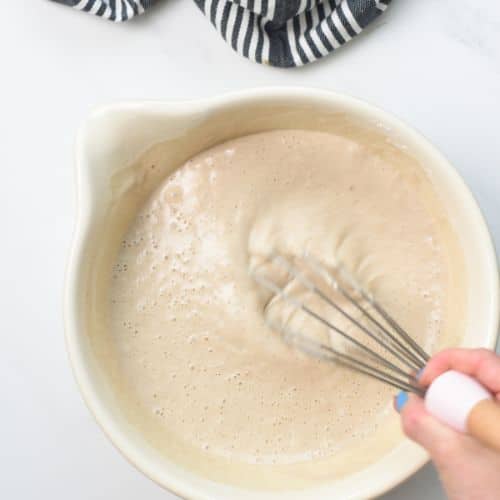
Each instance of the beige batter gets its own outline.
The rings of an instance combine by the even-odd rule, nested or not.
[[[138,214],[124,238],[113,268],[109,315],[112,348],[116,355],[122,394],[131,418],[163,453],[213,479],[269,486],[274,469],[288,486],[306,479],[326,479],[359,469],[393,447],[399,438],[397,421],[392,420],[391,397],[395,391],[365,377],[307,357],[289,347],[262,321],[265,296],[249,275],[249,269],[273,248],[292,256],[308,250],[327,263],[338,257],[425,348],[433,352],[439,339],[462,335],[449,315],[450,303],[462,301],[462,290],[454,285],[451,255],[456,255],[458,246],[433,188],[421,169],[411,162],[391,165],[356,142],[331,134],[298,130],[277,130],[232,140],[201,153],[166,179]]]

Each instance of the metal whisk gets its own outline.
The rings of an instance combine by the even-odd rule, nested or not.
[[[273,253],[262,261],[251,273],[255,280],[272,294],[265,308],[266,320],[270,327],[281,334],[284,340],[310,355],[345,366],[399,389],[423,395],[423,390],[418,385],[415,376],[425,365],[430,357],[387,312],[370,293],[363,289],[341,264],[328,268],[309,254],[299,258],[288,258],[282,255]],[[309,328],[302,323],[299,328],[293,327],[291,319],[298,312],[303,313],[329,334],[329,340],[344,338],[343,347],[338,349],[333,342],[326,342],[312,337]],[[279,320],[273,319],[271,311],[278,302],[286,303],[291,311],[288,316]]]

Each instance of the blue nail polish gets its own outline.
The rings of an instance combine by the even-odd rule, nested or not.
[[[399,413],[400,412],[408,400],[408,393],[404,391],[400,391],[397,396],[396,395],[395,402],[396,409]]]

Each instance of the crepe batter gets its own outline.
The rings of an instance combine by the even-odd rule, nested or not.
[[[235,139],[202,152],[165,179],[134,219],[123,240],[112,271],[109,312],[110,341],[116,357],[122,393],[130,417],[159,451],[211,478],[236,482],[250,471],[251,485],[268,484],[274,467],[282,475],[334,478],[340,469],[351,473],[384,453],[399,440],[398,424],[391,420],[391,390],[376,382],[336,366],[311,359],[285,345],[263,322],[263,308],[266,299],[249,274],[249,269],[274,248],[287,255],[300,255],[307,249],[327,263],[337,256],[344,263],[423,347],[433,352],[442,337],[462,334],[450,317],[450,303],[459,303],[461,291],[454,283],[451,256],[457,253],[458,244],[429,179],[416,163],[392,164],[359,143],[332,134],[301,130],[277,130]],[[239,469],[233,475],[228,464]]]

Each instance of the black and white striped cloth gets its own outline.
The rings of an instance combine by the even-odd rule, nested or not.
[[[300,66],[317,60],[334,51],[357,36],[364,28],[385,11],[392,0],[194,0],[198,6],[221,35],[234,50],[253,61],[280,67]],[[126,21],[143,12],[158,0],[53,0],[116,22]]]

